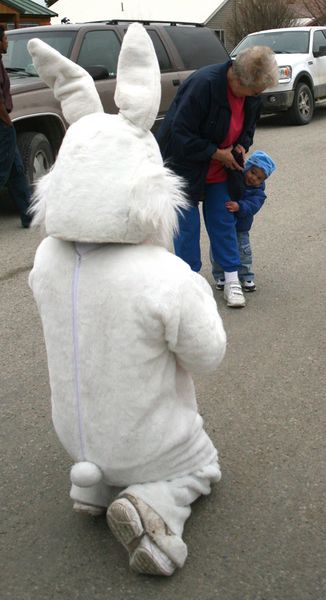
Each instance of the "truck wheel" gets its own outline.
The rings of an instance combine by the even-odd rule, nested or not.
[[[51,146],[47,138],[44,134],[35,132],[26,132],[18,135],[17,139],[17,143],[20,151],[24,166],[26,175],[30,184],[32,187],[36,184],[37,180],[47,172],[54,163],[54,158]]]
[[[291,123],[298,125],[303,125],[308,124],[311,120],[313,116],[314,110],[314,101],[313,96],[311,90],[308,85],[303,83],[299,83],[295,90],[294,99],[292,107],[289,109],[288,114]]]

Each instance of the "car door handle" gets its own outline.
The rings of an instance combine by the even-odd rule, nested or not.
[[[172,81],[173,85],[176,86],[180,85],[180,81],[179,79],[175,79],[173,80]]]

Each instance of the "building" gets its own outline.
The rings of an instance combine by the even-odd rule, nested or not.
[[[226,47],[229,52],[234,48],[234,44],[230,30],[230,23],[232,20],[233,13],[236,0],[226,0],[226,1],[214,4],[219,4],[213,14],[209,16],[205,22],[205,25],[216,30],[221,32],[220,37],[224,43]]]
[[[51,18],[56,17],[57,13],[37,3],[30,0],[0,0],[0,23],[6,25],[7,29],[12,29],[30,26],[43,25],[47,25],[51,24]]]

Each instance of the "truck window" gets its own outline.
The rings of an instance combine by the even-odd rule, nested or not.
[[[163,44],[156,31],[147,28],[147,32],[151,38],[158,60],[161,72],[168,71],[172,68],[170,60]]]
[[[275,31],[249,35],[241,41],[231,54],[235,56],[241,51],[247,48],[257,45],[262,45],[270,47],[275,53],[309,53],[309,31],[286,31]]]
[[[77,63],[85,69],[92,66],[97,66],[106,68],[110,78],[115,77],[117,72],[117,63],[121,45],[119,39],[113,30],[99,30],[95,31],[88,31],[85,35],[78,58]]]
[[[76,32],[72,31],[62,32],[54,31],[50,33],[49,30],[42,32],[38,31],[37,34],[34,32],[14,34],[16,33],[8,33],[8,47],[7,54],[3,56],[3,63],[6,68],[20,68],[25,69],[27,65],[31,64],[32,60],[27,48],[27,42],[34,37],[37,37],[51,46],[61,53],[64,56],[69,57],[71,49]]]
[[[197,69],[203,66],[216,63],[223,63],[230,59],[226,50],[219,40],[214,31],[206,28],[194,27],[170,26],[172,27],[165,27],[166,32],[170,36],[176,47],[184,63],[185,68],[190,70]]]
[[[326,29],[325,32],[322,30],[318,30],[314,32],[313,47],[313,52],[319,52],[321,47],[325,47],[326,45]]]

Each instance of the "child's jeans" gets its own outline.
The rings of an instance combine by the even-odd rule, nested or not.
[[[237,232],[237,237],[239,249],[241,265],[238,272],[240,281],[254,281],[255,276],[252,270],[252,252],[250,242],[249,231],[244,231],[242,232]],[[217,262],[212,259],[212,255],[210,251],[210,257],[212,265],[212,271],[215,282],[219,279],[224,280],[224,272],[221,267]]]

